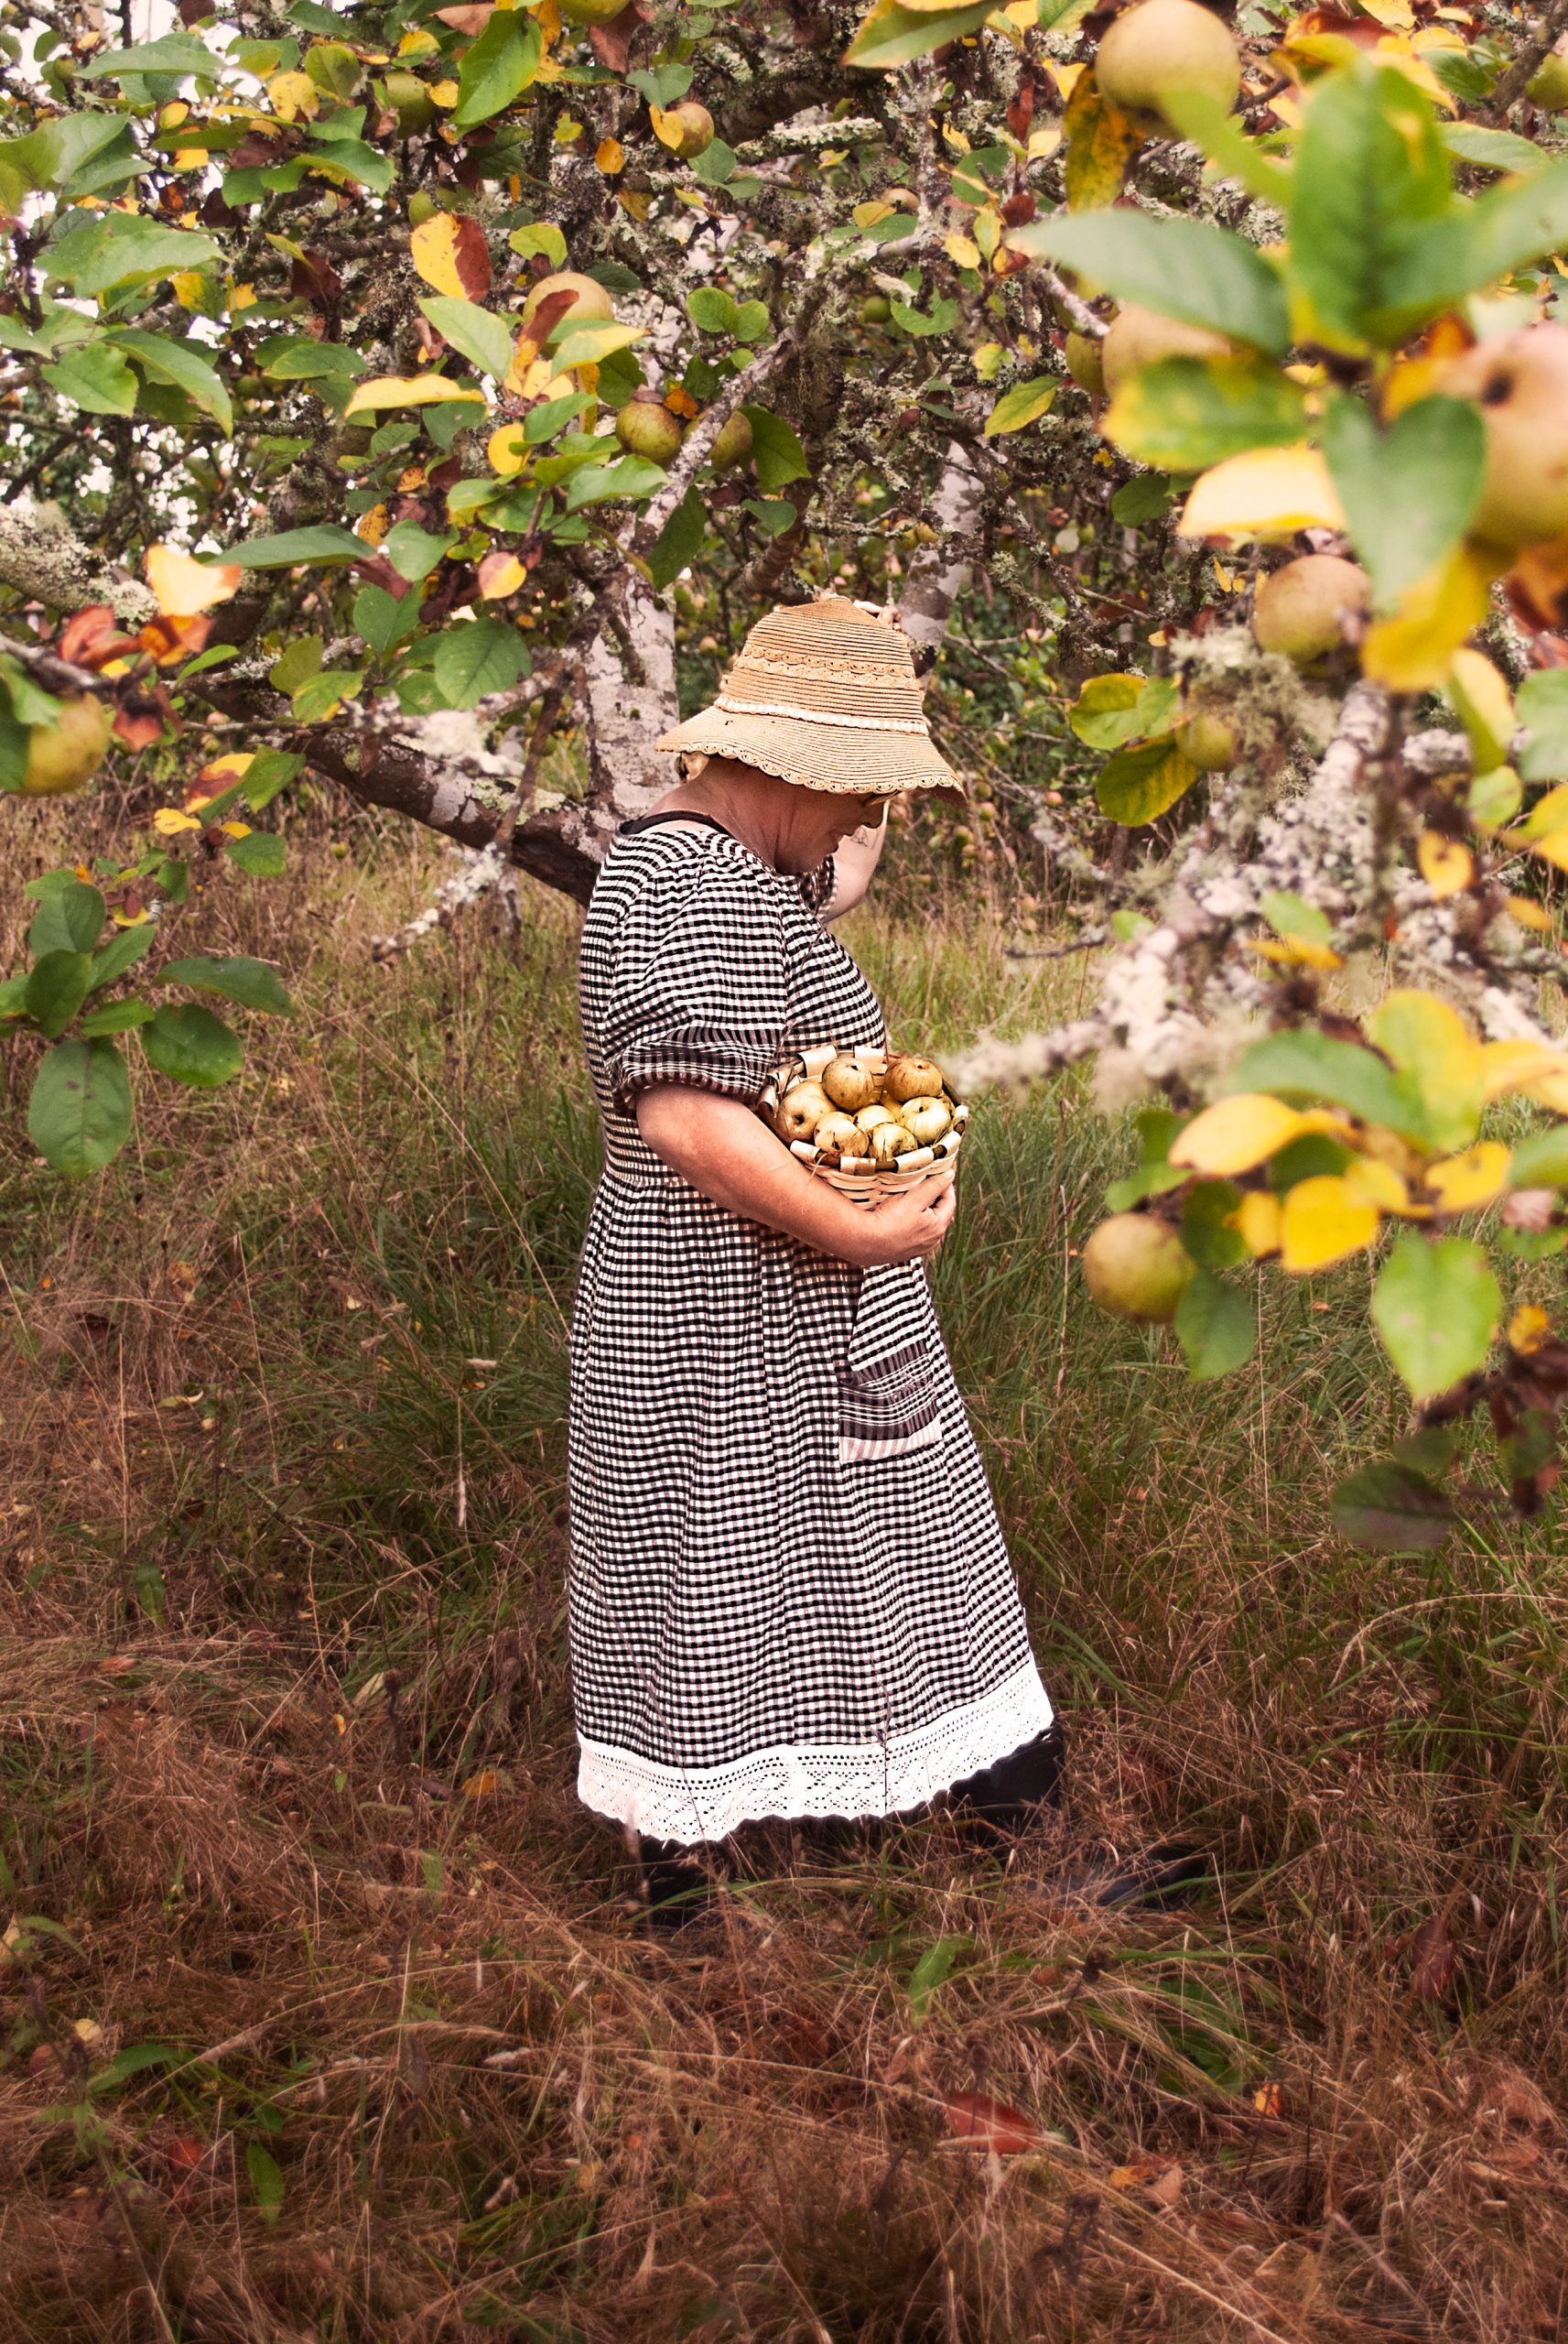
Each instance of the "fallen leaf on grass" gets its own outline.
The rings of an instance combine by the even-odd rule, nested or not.
[[[1019,2153],[1039,2145],[1043,2136],[1021,2112],[986,2094],[974,2091],[962,2091],[947,2095],[945,2101],[951,2136],[999,2155]]]
[[[1445,1999],[1454,1983],[1460,1966],[1458,1948],[1444,1916],[1436,1914],[1420,1926],[1410,1942],[1412,1989],[1424,2001],[1436,2002]]]

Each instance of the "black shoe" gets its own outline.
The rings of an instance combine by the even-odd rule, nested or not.
[[[1033,1874],[1013,1874],[1013,1883],[1041,1904],[1068,1907],[1087,1905],[1096,1909],[1136,1908],[1160,1910],[1187,1909],[1196,1901],[1197,1891],[1215,1881],[1213,1859],[1206,1851],[1180,1843],[1163,1843],[1131,1856],[1110,1855]]]
[[[700,1861],[681,1852],[673,1844],[641,1841],[638,1868],[645,1926],[650,1934],[661,1938],[674,1936],[711,1913],[715,1899],[714,1882]]]

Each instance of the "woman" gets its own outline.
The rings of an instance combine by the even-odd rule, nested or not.
[[[950,1172],[869,1210],[814,1177],[752,1109],[779,1059],[812,1045],[884,1046],[884,1019],[869,984],[820,917],[848,907],[855,891],[827,858],[901,793],[956,780],[929,740],[909,646],[894,626],[840,598],[772,613],[752,629],[715,703],[656,744],[708,760],[615,843],[594,891],[581,941],[581,1007],[590,1071],[603,1122],[606,1163],[587,1239],[572,1336],[570,1635],[583,1802],[640,1834],[654,1915],[692,1883],[680,1853],[762,1818],[892,1816],[955,1791],[996,1832],[1013,1830],[1056,1786],[1061,1751],[986,1482],[931,1307],[925,1274],[956,1209]]]

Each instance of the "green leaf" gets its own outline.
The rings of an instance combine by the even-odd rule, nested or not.
[[[107,1004],[83,1016],[79,1030],[83,1036],[110,1035],[134,1029],[149,1022],[155,1013],[151,1005],[138,999],[125,998]]]
[[[665,469],[643,458],[628,455],[608,463],[589,463],[573,472],[566,486],[566,509],[570,514],[595,504],[620,499],[643,500],[654,494],[666,483]]]
[[[528,671],[528,649],[516,629],[503,619],[480,618],[465,625],[450,627],[436,640],[435,678],[449,708],[476,708],[488,692],[504,692]]]
[[[734,330],[738,342],[747,344],[759,344],[771,336],[772,328],[771,316],[765,302],[753,298],[740,304],[735,314]]]
[[[979,29],[991,12],[990,0],[984,5],[935,11],[905,9],[893,0],[876,0],[844,55],[844,63],[867,69],[888,71],[908,63]]]
[[[458,540],[455,532],[430,533],[411,519],[398,522],[386,535],[380,549],[398,573],[413,586],[419,583],[431,573]]]
[[[656,591],[668,586],[695,559],[704,540],[708,521],[707,505],[695,488],[691,488],[670,515],[650,551],[648,558],[652,583]]]
[[[269,749],[255,752],[250,765],[237,786],[236,795],[255,813],[262,810],[303,771],[305,760],[302,754],[294,754]]]
[[[1434,570],[1463,537],[1480,494],[1486,460],[1485,429],[1478,409],[1467,403],[1437,396],[1420,400],[1381,430],[1366,405],[1341,394],[1331,400],[1322,429],[1323,450],[1345,511],[1354,548],[1372,580],[1375,602],[1380,610],[1393,609],[1409,588]]]
[[[263,2220],[270,2224],[276,2221],[282,2210],[286,2194],[285,2181],[281,2169],[269,2151],[258,2141],[254,2139],[247,2143],[245,2154],[246,2169],[254,2201]]]
[[[1552,159],[1541,148],[1519,135],[1503,130],[1491,129],[1459,121],[1439,123],[1438,136],[1449,153],[1470,164],[1509,173],[1530,173],[1543,168]]]
[[[55,1169],[71,1177],[82,1177],[107,1166],[129,1135],[133,1118],[132,1100],[125,1063],[112,1040],[100,1038],[56,1043],[40,1062],[28,1101],[27,1128],[32,1144]]]
[[[1141,746],[1124,749],[1109,759],[1098,776],[1096,792],[1098,805],[1107,818],[1125,826],[1141,826],[1155,819],[1181,798],[1199,777],[1199,770],[1178,749],[1169,735]]]
[[[1196,146],[1223,177],[1237,179],[1252,194],[1279,208],[1288,208],[1292,175],[1289,167],[1267,152],[1243,131],[1229,109],[1214,95],[1202,91],[1175,89],[1163,92],[1161,104],[1166,119],[1180,136]]]
[[[352,608],[352,624],[355,631],[375,656],[384,657],[420,623],[420,597],[411,594],[399,601],[382,587],[367,586],[356,596]]]
[[[1433,1243],[1409,1231],[1398,1238],[1374,1287],[1370,1315],[1384,1347],[1414,1399],[1422,1400],[1448,1391],[1484,1364],[1495,1339],[1503,1306],[1497,1279],[1482,1250],[1470,1240],[1449,1236]]]
[[[1251,359],[1182,357],[1162,360],[1132,374],[1119,389],[1101,425],[1107,438],[1133,459],[1173,472],[1197,472],[1254,447],[1293,446],[1306,437],[1305,392],[1285,375]]]
[[[965,1936],[942,1937],[925,1950],[917,1959],[907,1981],[911,2020],[918,2025],[927,2014],[933,1997],[950,1976],[959,1955],[972,1949],[974,1939]]]
[[[127,328],[116,329],[113,341],[129,354],[151,379],[169,384],[183,393],[200,411],[211,417],[226,435],[232,430],[232,411],[229,392],[212,365],[198,354],[197,347],[188,342],[177,342],[166,336]]]
[[[528,258],[537,254],[543,255],[554,269],[564,268],[568,257],[565,239],[559,228],[553,222],[540,222],[512,230],[508,238],[510,248],[522,257]]]
[[[30,925],[28,949],[35,960],[54,950],[88,952],[95,946],[107,912],[103,897],[96,888],[73,879],[45,895]]]
[[[1253,1046],[1239,1060],[1225,1087],[1230,1091],[1259,1091],[1303,1101],[1317,1101],[1342,1106],[1362,1121],[1381,1125],[1422,1143],[1427,1139],[1426,1120],[1418,1098],[1373,1051],[1317,1031],[1304,1028],[1276,1034]]]
[[[223,560],[241,559],[247,569],[260,570],[332,560],[370,559],[373,551],[364,540],[336,526],[320,525],[243,540],[225,549]]]
[[[363,68],[354,51],[340,39],[330,38],[311,46],[304,55],[303,69],[313,85],[326,96],[345,102],[351,98],[362,77]]]
[[[366,362],[346,345],[334,342],[319,342],[302,336],[273,337],[260,345],[255,357],[260,371],[273,380],[311,380],[339,375],[351,382],[368,372]]]
[[[764,407],[748,403],[741,409],[752,429],[752,460],[760,487],[769,495],[786,486],[790,482],[808,476],[809,470],[801,442],[793,429],[779,417]]]
[[[85,1000],[92,985],[92,958],[87,951],[56,949],[39,957],[28,975],[24,1001],[25,1009],[45,1035],[53,1040],[70,1024]]]
[[[267,671],[267,680],[280,692],[291,696],[322,669],[326,648],[325,640],[319,635],[296,636]]]
[[[1327,915],[1293,892],[1275,890],[1260,895],[1259,907],[1264,918],[1281,938],[1327,946],[1332,943],[1333,928]]]
[[[119,188],[148,168],[135,151],[129,122],[115,113],[84,113],[57,116],[22,137],[0,142],[0,175],[16,173],[28,191],[47,190],[71,198]]]
[[[738,307],[732,296],[720,288],[698,287],[687,297],[686,307],[688,319],[699,331],[716,335],[731,335],[735,330]]]
[[[42,369],[43,379],[59,395],[88,412],[126,417],[135,412],[137,394],[136,377],[124,355],[107,340],[89,342],[65,353],[56,363]]]
[[[692,160],[690,167],[694,176],[704,184],[716,187],[724,185],[734,176],[738,159],[734,149],[722,139],[715,136],[703,153]]]
[[[1312,305],[1315,323],[1331,342],[1352,349],[1387,338],[1389,308],[1410,236],[1453,208],[1451,166],[1437,135],[1432,104],[1407,76],[1389,66],[1359,62],[1319,79],[1307,97],[1304,125],[1297,149],[1290,216],[1291,270]]]
[[[1446,217],[1429,222],[1408,237],[1385,288],[1388,308],[1378,320],[1383,340],[1390,346],[1407,338],[1416,325],[1558,249],[1568,237],[1568,158],[1559,158],[1529,178],[1495,188],[1470,206],[1456,206]]]
[[[94,993],[123,975],[140,960],[151,944],[157,931],[151,920],[118,930],[104,947],[94,954],[89,993]]]
[[[1177,491],[1169,475],[1160,471],[1147,471],[1123,483],[1113,494],[1110,508],[1113,518],[1124,526],[1135,527],[1162,517],[1175,501]]]
[[[546,443],[585,410],[590,403],[587,393],[576,393],[539,404],[529,409],[524,419],[524,440],[531,446]]]
[[[1109,750],[1171,730],[1180,707],[1180,689],[1169,679],[1115,673],[1087,679],[1069,713],[1069,723],[1076,737],[1092,748]]]
[[[243,1063],[243,1048],[239,1037],[220,1017],[198,1004],[173,1008],[160,1008],[140,1031],[143,1047],[150,1064],[160,1073],[193,1087],[217,1088],[234,1078]]]
[[[1033,379],[1014,385],[998,399],[987,418],[983,429],[983,437],[996,437],[1020,429],[1044,415],[1053,404],[1058,385],[1056,377]]]
[[[514,331],[505,321],[471,301],[445,295],[422,298],[418,306],[446,342],[484,372],[498,379],[506,375],[514,353]]]
[[[1560,1123],[1548,1130],[1530,1135],[1514,1148],[1509,1171],[1509,1184],[1513,1188],[1568,1188],[1568,1123]]]
[[[1074,214],[1058,213],[1012,231],[1008,243],[1033,255],[1061,262],[1118,298],[1280,355],[1291,340],[1288,303],[1281,277],[1255,248],[1232,233],[1194,219],[1157,218],[1132,210],[1113,209]]]
[[[128,76],[156,75],[197,76],[216,81],[222,71],[223,61],[191,32],[172,32],[143,44],[108,50],[79,68],[81,79],[109,77],[123,80]]]
[[[194,956],[171,962],[157,972],[155,982],[181,984],[216,993],[243,1006],[257,1011],[277,1014],[292,1014],[293,1004],[276,971],[261,960],[244,956],[225,957]]]
[[[209,236],[167,227],[139,213],[111,211],[93,213],[70,212],[71,224],[51,241],[41,258],[48,277],[66,284],[83,298],[94,298],[123,287],[196,269],[222,258],[221,247]]]
[[[283,840],[275,833],[253,830],[243,837],[229,839],[226,842],[227,857],[239,868],[249,875],[263,877],[281,877],[286,868],[286,851]]]
[[[1202,1268],[1188,1281],[1177,1307],[1174,1326],[1194,1382],[1215,1380],[1237,1370],[1253,1355],[1257,1339],[1256,1308],[1249,1291],[1227,1283]]]
[[[683,62],[672,61],[655,67],[628,73],[625,80],[650,103],[665,111],[689,92],[693,78],[692,67]]]
[[[295,716],[302,723],[319,723],[333,715],[342,701],[357,693],[363,680],[362,672],[332,669],[308,678],[291,695]]]
[[[1446,1495],[1418,1470],[1388,1458],[1367,1466],[1341,1481],[1332,1496],[1331,1514],[1336,1528],[1347,1544],[1359,1548],[1388,1554],[1412,1554],[1434,1551],[1444,1544],[1456,1520],[1453,1507]]]
[[[520,9],[496,9],[482,31],[464,53],[459,71],[459,103],[449,119],[460,131],[483,122],[506,108],[534,79],[543,54],[542,32],[535,19]]]
[[[1536,671],[1525,677],[1515,696],[1516,715],[1529,735],[1518,760],[1518,770],[1523,781],[1539,782],[1568,776],[1568,670],[1559,668]]]
[[[924,312],[906,303],[894,299],[890,305],[892,321],[906,333],[915,337],[933,336],[950,332],[957,325],[962,313],[958,302],[948,298],[933,299],[930,312]]]

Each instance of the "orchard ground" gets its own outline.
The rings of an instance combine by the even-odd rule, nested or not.
[[[1268,1373],[1194,1388],[1169,1341],[1096,1315],[1075,1259],[1132,1147],[1074,1080],[979,1110],[964,1153],[959,1219],[937,1270],[942,1312],[1073,1749],[1065,1849],[1183,1830],[1217,1850],[1223,1881],[1193,1912],[1161,1918],[1052,1917],[925,1824],[834,1859],[775,1831],[718,1927],[676,1956],[638,1937],[613,1831],[576,1807],[562,1617],[566,1323],[598,1146],[570,1006],[575,912],[529,890],[520,934],[486,909],[383,968],[368,952],[450,868],[429,839],[367,818],[352,860],[302,843],[298,888],[211,887],[212,949],[276,959],[301,1011],[254,1032],[243,1078],[208,1098],[148,1085],[135,1139],[101,1182],[72,1188],[35,1165],[10,1117],[0,1180],[5,1340],[0,1347],[0,1880],[13,1921],[0,1973],[0,2334],[33,2344],[278,2344],[278,2339],[1023,2344],[1023,2339],[1528,2339],[1568,2326],[1568,2148],[1562,1931],[1568,1580],[1552,1530],[1513,1522],[1478,1451],[1465,1536],[1422,1561],[1350,1556],[1327,1525],[1332,1483],[1401,1428],[1399,1391],[1365,1327],[1366,1264],[1265,1291]],[[922,886],[909,851],[849,932],[902,1035],[934,1049],[1052,1022],[1094,984],[1086,959],[1010,960],[998,904]],[[16,852],[30,869],[58,858],[59,813],[16,813]]]

